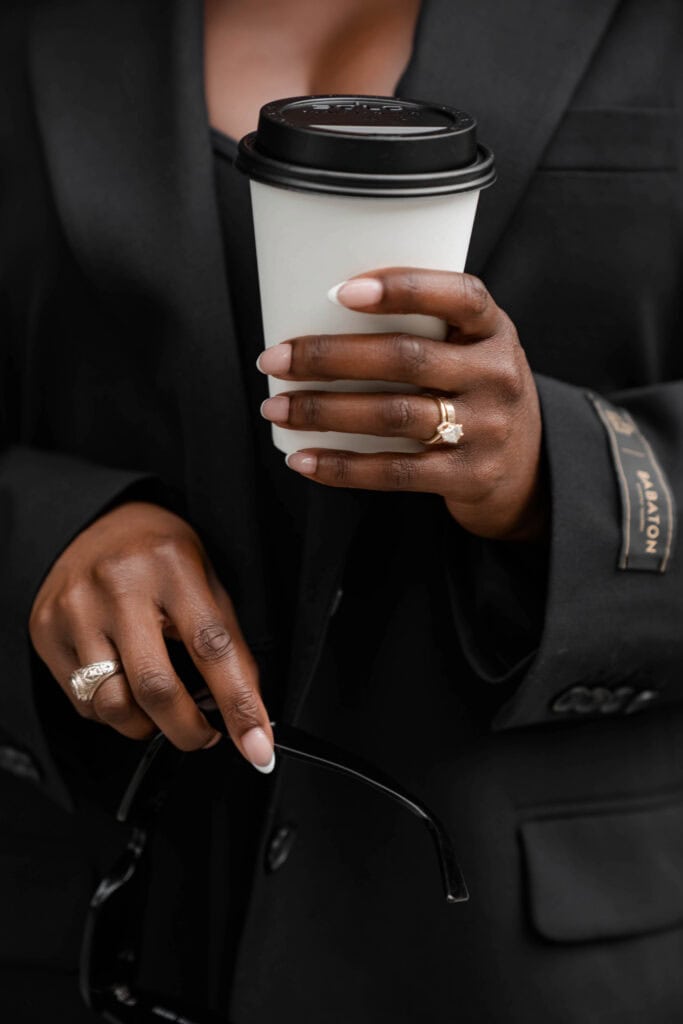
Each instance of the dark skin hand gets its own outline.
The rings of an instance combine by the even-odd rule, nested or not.
[[[404,334],[370,334],[297,337],[267,350],[258,361],[259,369],[285,381],[383,380],[414,385],[452,398],[465,433],[457,445],[437,444],[415,454],[389,453],[363,454],[336,450],[304,449],[287,458],[288,465],[313,480],[330,486],[437,493],[443,496],[451,516],[469,532],[484,538],[508,541],[541,542],[547,536],[548,500],[541,465],[541,418],[536,385],[514,326],[479,279],[465,274],[409,268],[387,268],[362,274],[340,287],[336,300],[347,307],[377,314],[416,313],[438,317],[449,325],[445,342]],[[263,402],[262,415],[285,428],[344,431],[424,440],[434,434],[439,417],[436,400],[423,394],[333,392],[306,389],[286,392]]]
[[[168,654],[165,637],[183,642],[222,713],[232,740],[247,759],[262,770],[272,770],[272,730],[259,693],[258,670],[239,627],[231,600],[217,578],[195,531],[180,517],[156,505],[131,501],[103,515],[77,537],[56,561],[37,594],[28,625],[33,645],[81,716],[109,725],[128,737],[141,739],[160,729],[182,751],[212,746],[221,736],[210,725],[175,672]],[[93,662],[119,658],[124,670],[101,684],[91,703],[79,702],[72,694],[67,681],[74,669]]]
[[[144,738],[159,728],[181,750],[204,749],[219,740],[172,667],[165,638],[183,642],[222,712],[232,740],[250,762],[263,770],[272,770],[272,731],[259,691],[258,670],[241,631],[230,598],[222,586],[195,531],[177,515],[150,503],[129,502],[100,517],[68,546],[54,564],[36,596],[28,628],[35,648],[81,716],[110,725],[129,738]],[[542,541],[547,531],[547,497],[540,468],[541,421],[536,387],[513,324],[478,280],[467,275],[393,267],[352,280],[364,282],[354,298],[350,284],[338,290],[338,301],[368,313],[427,313],[450,324],[445,342],[398,334],[315,336],[296,338],[268,350],[259,359],[261,368],[286,381],[389,380],[454,397],[465,435],[457,445],[437,445],[415,454],[366,454],[309,448],[288,457],[290,466],[318,482],[334,486],[441,493],[453,518],[477,536],[512,541]],[[418,393],[335,393],[305,389],[286,393],[288,412],[283,416],[281,395],[264,403],[264,413],[278,409],[277,423],[297,429],[335,430],[424,439],[433,434],[438,416],[435,399]],[[124,670],[101,684],[91,703],[78,702],[69,689],[69,677],[78,666],[118,657]]]

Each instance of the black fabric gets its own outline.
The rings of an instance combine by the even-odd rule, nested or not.
[[[74,1024],[98,1024],[102,1018],[91,1013],[84,1005],[78,992],[76,975],[72,973],[12,967],[0,970],[0,990],[2,994],[2,1008],[7,1020],[15,1024],[35,1024],[39,1021],[62,1020]]]
[[[526,858],[532,921],[542,936],[555,941],[578,942],[626,936],[679,926],[683,921],[683,805],[679,798],[674,802],[655,802],[653,806],[606,807],[591,814],[541,819],[522,823],[521,832]]]
[[[96,872],[84,847],[78,819],[65,813],[44,797],[36,797],[27,783],[21,783],[4,773],[0,777],[0,899],[6,913],[0,940],[0,963],[16,965],[29,964],[68,972],[73,970],[80,943],[82,920],[89,897],[97,881]],[[29,794],[29,803],[26,807],[26,789]]]
[[[454,526],[438,496],[365,494],[298,481],[308,501],[288,671],[277,677],[284,714],[376,761],[435,808],[453,836],[472,895],[469,904],[446,907],[420,826],[346,781],[284,764],[263,783],[269,790],[233,988],[219,983],[227,924],[220,898],[198,913],[171,883],[181,863],[190,871],[207,848],[217,879],[229,851],[220,829],[199,831],[212,814],[211,787],[195,784],[197,826],[159,860],[155,879],[186,939],[209,927],[213,976],[199,979],[209,1001],[243,1024],[272,1020],[412,1024],[415,1020],[545,1024],[673,1024],[683,1008],[683,929],[658,927],[649,905],[629,918],[628,933],[592,941],[550,941],[533,928],[519,823],[587,806],[610,838],[614,832],[606,807],[620,797],[647,802],[683,788],[683,562],[678,548],[665,575],[618,572],[619,497],[604,431],[584,392],[594,389],[628,410],[655,451],[682,506],[683,408],[680,332],[680,6],[676,0],[520,0],[462,5],[426,0],[403,93],[473,110],[496,156],[500,182],[482,196],[469,264],[515,321],[539,385],[552,504],[549,555],[503,558],[497,567]],[[134,483],[179,496],[230,593],[265,676],[274,639],[257,510],[257,444],[231,305],[201,71],[201,5],[181,0],[9,1],[0,15],[0,420],[2,432],[2,493],[0,663],[2,743],[33,759],[37,783],[16,779],[32,839],[9,803],[0,862],[8,903],[2,926],[26,913],[24,967],[44,971],[55,956],[55,930],[42,930],[36,904],[22,898],[20,863],[35,860],[37,877],[79,882],[70,918],[57,894],[42,910],[63,922],[62,964],[75,961],[74,941],[89,883],[122,838],[107,826],[117,780],[132,757],[129,743],[77,720],[30,649],[24,618],[41,577],[67,541]],[[551,708],[566,686],[628,686],[658,694],[644,713],[557,713]],[[45,813],[45,794],[66,805],[68,792],[79,827],[78,850],[47,874],[54,828]],[[271,831],[285,821],[296,827],[296,844],[278,871],[264,872]],[[520,606],[513,625],[478,621],[472,608],[499,607],[510,580]],[[184,978],[182,947],[149,964],[152,976]],[[646,859],[653,893],[663,893],[669,857]],[[211,778],[210,759],[193,761],[193,772]],[[582,875],[567,869],[580,896]],[[606,930],[606,912],[590,928]]]

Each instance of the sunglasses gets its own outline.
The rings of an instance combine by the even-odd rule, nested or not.
[[[173,780],[186,755],[171,744],[163,734],[158,734],[149,742],[125,792],[117,813],[118,820],[130,826],[131,832],[126,849],[95,891],[88,910],[80,957],[80,989],[86,1004],[92,1011],[113,1024],[154,1024],[161,1021],[183,1024],[226,1024],[225,1017],[180,1003],[137,988],[136,980],[142,933],[142,914],[150,873],[148,840],[158,814],[172,787]],[[445,899],[449,904],[468,900],[468,892],[449,837],[440,821],[424,804],[374,767],[329,743],[291,725],[271,723],[277,755],[295,759],[342,774],[368,786],[395,802],[422,820],[430,835],[440,871]],[[213,700],[197,701],[212,726],[226,736],[225,724]]]

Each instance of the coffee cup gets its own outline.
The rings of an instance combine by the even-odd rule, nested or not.
[[[265,347],[301,335],[402,332],[443,340],[448,327],[438,318],[410,314],[378,315],[352,311],[331,301],[327,294],[334,285],[363,272],[388,266],[406,266],[458,272],[464,269],[480,191],[496,180],[492,153],[478,143],[474,117],[443,105],[379,96],[316,95],[281,99],[262,106],[257,129],[240,140],[237,167],[249,175],[254,227]],[[311,446],[363,452],[424,450],[421,443],[412,439],[352,433],[292,430],[272,425],[273,444],[286,454]],[[290,382],[268,377],[270,396],[300,388],[340,391],[412,391],[410,386],[389,381]]]

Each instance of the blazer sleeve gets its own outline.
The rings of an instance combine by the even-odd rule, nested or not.
[[[40,719],[35,692],[36,661],[28,633],[28,622],[33,600],[49,568],[71,540],[100,515],[121,501],[142,498],[169,505],[173,500],[162,483],[149,474],[95,464],[70,455],[15,445],[0,451],[0,741],[4,766],[41,785],[50,796],[69,807],[70,799],[50,751],[49,724]]]
[[[473,541],[448,553],[448,578],[455,621],[465,656],[480,681],[504,685],[505,699],[493,717],[492,726],[497,730],[611,714],[625,714],[683,698],[683,561],[676,547],[683,505],[683,381],[615,393],[603,401],[617,418],[626,410],[662,475],[652,475],[651,511],[658,553],[649,570],[623,564],[625,537],[634,516],[647,514],[644,509],[624,508],[620,482],[622,471],[607,430],[587,390],[539,375],[536,379],[543,415],[545,456],[551,499],[551,534],[547,549]],[[666,518],[671,517],[671,536],[667,535]],[[465,549],[465,562],[457,562]]]

